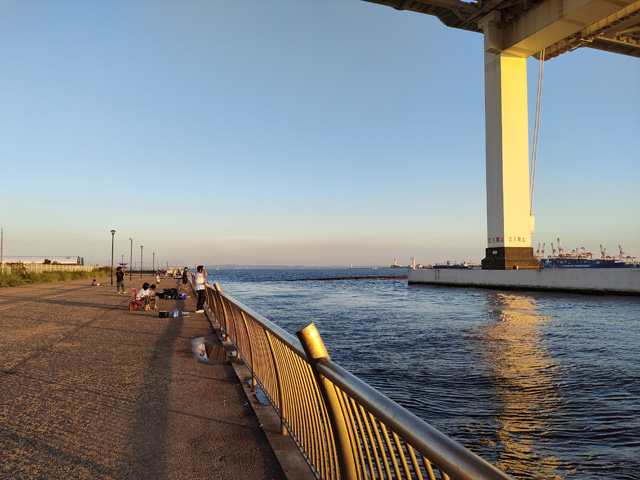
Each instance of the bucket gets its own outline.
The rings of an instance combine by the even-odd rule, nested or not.
[[[179,313],[178,309],[174,309],[172,312],[172,317],[175,318],[179,317]]]

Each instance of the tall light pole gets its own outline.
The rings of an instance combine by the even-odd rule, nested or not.
[[[142,273],[143,251],[143,246],[141,245],[141,253],[140,270],[140,276],[142,279]]]
[[[132,260],[132,250],[133,238],[130,237],[131,244],[130,259],[129,269],[130,271],[130,282],[132,278],[132,271],[133,267]]]
[[[112,246],[111,265],[111,285],[113,285],[113,266],[114,248],[114,235],[116,231],[115,230],[111,230],[112,238]]]
[[[152,270],[152,275],[154,271],[155,273],[155,252],[151,255],[153,255]]]

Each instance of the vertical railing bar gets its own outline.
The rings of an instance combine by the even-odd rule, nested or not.
[[[416,457],[413,447],[409,444],[406,444],[409,454],[413,468],[416,473],[417,480],[423,480],[423,477],[421,469]]]
[[[425,457],[421,455],[422,460],[425,467],[430,480],[436,480],[435,474],[431,465],[431,462]]]
[[[233,332],[229,332],[232,341],[235,346],[238,353],[242,350],[237,330],[237,309],[238,307],[234,304],[230,304],[230,313],[231,325]]]
[[[225,334],[228,340],[233,339],[232,331],[233,327],[233,316],[231,306],[232,305],[226,298],[222,297],[223,303],[225,310],[225,321],[226,325]]]
[[[370,449],[370,454],[372,454],[375,462],[379,477],[382,478],[383,474],[377,449],[375,445],[375,440],[367,416],[365,409],[361,406],[359,406],[360,411],[367,433],[369,439]],[[371,474],[374,475],[373,464],[371,467]]]
[[[223,303],[222,305],[221,288],[218,283],[214,283],[213,287],[214,295],[215,295],[218,312],[216,312],[216,316],[222,332],[224,336],[226,333],[226,328],[225,321],[226,323],[224,308]]]
[[[302,427],[304,434],[308,456],[314,459],[314,464],[318,464],[318,450],[316,449],[314,429],[311,423],[313,418],[312,411],[310,407],[310,398],[306,389],[303,372],[298,364],[293,357],[289,364],[295,374],[292,377],[292,384],[294,389],[299,395],[298,404],[300,409],[303,426]]]
[[[220,293],[221,293],[221,289],[218,283],[215,283],[214,286],[216,290],[217,295],[220,302],[220,306],[222,311],[221,319],[220,317],[218,320],[220,324],[223,335],[223,339],[226,339],[228,330],[228,325],[227,312],[224,304],[224,300]]]
[[[320,447],[323,453],[324,461],[324,479],[329,474],[331,479],[334,479],[337,471],[335,461],[337,455],[333,441],[333,436],[324,400],[318,389],[317,382],[312,369],[308,363],[301,359],[304,362],[303,367],[306,372],[306,378],[308,378],[309,386],[313,393],[313,398],[316,399],[318,410],[317,417]]]
[[[241,351],[242,349],[241,341],[238,330],[239,330],[238,312],[239,308],[236,304],[230,304],[232,305],[231,309],[231,313],[233,329],[233,337],[232,337],[237,349]]]
[[[287,435],[287,431],[284,422],[287,418],[286,413],[284,409],[284,405],[282,388],[279,373],[278,365],[278,361],[275,355],[273,345],[271,339],[271,335],[268,330],[264,329],[265,333],[269,346],[274,367],[275,378],[276,380],[278,392],[280,406],[281,424],[281,432],[282,436]]]
[[[389,466],[388,459],[382,439],[380,435],[380,424],[370,412],[369,415],[370,419],[374,428],[375,437],[377,442],[379,451],[381,455],[385,472],[387,478],[391,478],[391,471]]]
[[[254,357],[252,341],[247,322],[247,320],[243,311],[241,311],[241,314],[245,328],[247,339],[249,346],[249,351],[251,362],[250,368],[252,376],[252,391],[255,392],[256,390],[256,383],[254,365]]]
[[[224,309],[221,296],[217,291],[213,290],[212,292],[214,296],[215,300],[215,306],[216,310],[215,315],[218,322],[223,333],[226,334],[226,321]]]
[[[373,472],[373,467],[371,458],[370,449],[367,439],[366,432],[363,426],[363,423],[361,418],[361,414],[359,410],[359,406],[353,398],[349,398],[353,414],[358,426],[357,430],[361,439],[361,454],[364,450],[363,459],[364,463],[364,455],[366,455],[366,466],[363,462],[363,470],[366,474],[367,471]]]
[[[298,408],[299,402],[299,393],[292,383],[293,380],[291,372],[289,370],[289,360],[284,352],[281,351],[281,345],[278,339],[270,338],[274,351],[279,358],[278,367],[279,377],[282,388],[283,398],[283,407],[287,413],[287,423],[306,453],[307,453],[306,443],[303,432],[300,426],[300,413]]]
[[[393,447],[390,440],[386,426],[381,422],[380,423],[385,442],[386,443],[392,465],[397,478],[401,477],[396,457]]]
[[[298,357],[296,364],[300,377],[299,384],[304,397],[303,403],[306,420],[305,422],[308,429],[308,436],[310,444],[310,451],[314,457],[317,468],[323,472],[324,459],[324,453],[321,447],[322,432],[319,428],[318,417],[319,408],[317,400],[310,390],[309,382],[312,380],[312,373],[305,368],[306,364]]]
[[[246,314],[245,317],[252,342],[252,356],[254,359],[254,376],[256,383],[260,383],[263,390],[270,400],[273,401],[273,392],[268,371],[268,366],[270,363],[269,355],[265,346],[266,342],[264,334],[264,329],[250,314]]]
[[[363,478],[363,471],[367,471],[364,467],[364,459],[362,455],[360,442],[353,416],[353,414],[347,394],[336,386],[336,390],[340,393],[340,398],[345,417],[348,421],[347,424],[351,441],[351,447],[358,474],[358,478]]]
[[[329,451],[326,439],[325,430],[321,422],[322,408],[322,397],[318,395],[314,388],[314,381],[313,372],[307,368],[308,364],[302,359],[296,355],[297,363],[304,379],[303,383],[307,398],[309,398],[308,406],[314,425],[314,447],[317,452],[319,462],[323,467],[324,476],[329,471],[328,456]]]
[[[407,478],[411,478],[411,472],[408,465],[401,440],[396,433],[392,431],[392,436],[394,443],[396,447],[397,455],[400,461],[401,466],[404,471]]]
[[[382,465],[387,478],[391,478],[391,470],[389,467],[389,463],[382,439],[380,436],[380,426],[378,420],[369,412],[369,419],[373,428],[373,432],[376,439],[376,443],[378,447],[378,452],[380,452],[380,458],[382,461]],[[384,474],[380,473],[380,477],[384,478]]]

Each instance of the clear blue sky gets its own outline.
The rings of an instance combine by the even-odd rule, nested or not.
[[[482,260],[486,243],[483,36],[444,27],[436,18],[354,0],[247,0],[240,2],[197,0],[24,1],[4,0],[0,5],[0,224],[4,229],[4,255],[80,255],[92,263],[107,263],[111,254],[111,229],[115,229],[115,259],[128,258],[132,236],[135,261],[143,244],[146,263],[154,252],[157,263],[355,265],[407,264],[412,254],[423,264],[448,260]],[[581,246],[598,253],[601,242],[613,254],[620,243],[627,253],[640,256],[640,59],[582,48],[546,62],[534,208],[538,224],[532,243],[561,241],[566,250]],[[531,133],[535,108],[537,60],[528,60]]]

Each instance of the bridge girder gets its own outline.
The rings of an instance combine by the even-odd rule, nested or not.
[[[364,0],[369,2],[389,6],[399,10],[406,10],[436,16],[448,27],[483,33],[488,26],[494,30],[491,36],[493,43],[488,50],[522,57],[537,56],[543,48],[547,60],[580,47],[588,47],[636,57],[640,57],[640,1],[626,0],[480,0],[476,2],[465,2],[458,0]]]

